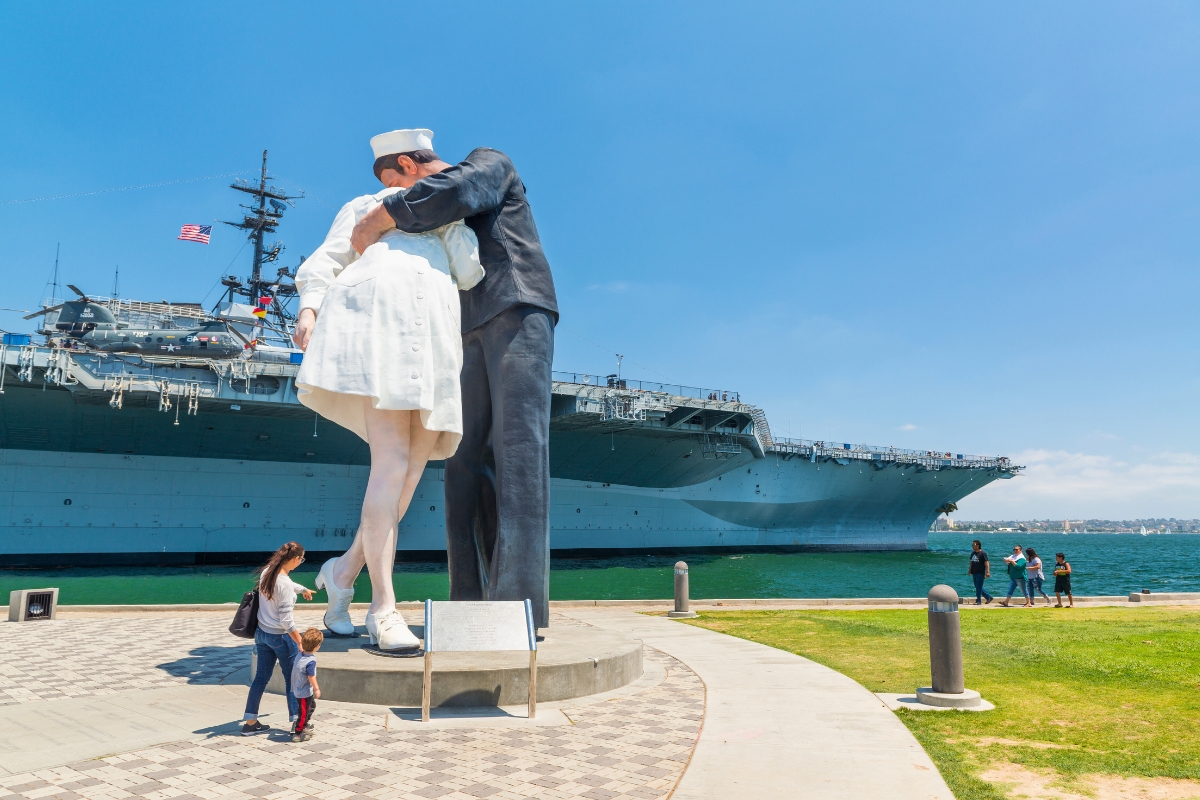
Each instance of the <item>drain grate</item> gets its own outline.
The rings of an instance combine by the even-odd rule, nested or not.
[[[53,594],[52,592],[35,592],[29,593],[26,597],[26,607],[25,620],[51,619]]]

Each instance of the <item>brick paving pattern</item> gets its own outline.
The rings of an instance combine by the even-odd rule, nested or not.
[[[218,684],[225,677],[248,665],[251,646],[228,633],[229,620],[208,614],[192,617],[121,617],[47,621],[16,625],[0,625],[0,706],[39,700],[52,700],[109,694],[124,690],[170,686],[181,683]],[[80,657],[102,646],[103,659]],[[305,621],[320,625],[319,615]]]
[[[280,731],[254,737],[214,735],[90,761],[0,778],[0,800],[117,800],[134,796],[151,800],[251,800],[258,797],[274,800],[343,800],[401,798],[416,800],[511,800],[518,798],[656,799],[666,797],[681,777],[699,734],[704,712],[704,686],[695,674],[678,661],[648,647],[644,658],[665,668],[666,680],[640,692],[595,703],[562,704],[571,725],[521,728],[445,728],[384,730],[382,708],[320,705],[314,718],[314,738],[295,745]],[[34,625],[0,626],[0,698],[0,704],[109,693],[128,689],[188,683],[215,683],[248,663],[248,647],[231,645],[225,619],[171,617],[55,621],[58,637],[32,636]],[[123,646],[100,675],[91,661],[87,676],[65,670],[97,637],[119,636]],[[303,623],[319,624],[319,616],[303,616]]]

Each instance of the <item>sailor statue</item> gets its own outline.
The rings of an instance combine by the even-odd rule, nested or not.
[[[400,232],[416,235],[439,231],[461,220],[478,237],[480,262],[486,274],[473,289],[461,284],[463,438],[457,451],[446,463],[444,487],[451,600],[532,600],[535,626],[549,625],[549,430],[554,334],[558,310],[551,271],[540,241],[523,184],[511,160],[504,153],[488,148],[476,148],[457,166],[444,163],[429,149],[413,149],[384,162],[395,167],[396,184],[406,190],[390,194],[357,222],[352,238],[354,249],[363,253]]]

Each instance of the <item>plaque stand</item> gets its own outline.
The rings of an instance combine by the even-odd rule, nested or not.
[[[528,708],[527,715],[530,720],[536,718],[536,690],[537,668],[536,660],[537,656],[536,641],[534,641],[534,645],[530,650],[529,683],[529,689]],[[535,633],[531,638],[536,639]]]
[[[537,644],[531,602],[527,601],[425,601],[424,670],[422,690],[422,723],[430,720],[434,652],[483,652],[529,650],[528,703],[528,719],[536,718]]]

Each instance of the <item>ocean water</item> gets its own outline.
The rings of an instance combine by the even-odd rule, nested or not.
[[[973,586],[966,570],[971,539],[980,538],[993,562],[993,577],[986,583],[990,593],[1004,595],[1008,585],[1001,560],[1015,544],[1034,548],[1049,566],[1056,552],[1065,552],[1074,570],[1073,588],[1076,595],[1115,595],[1148,589],[1153,592],[1200,591],[1200,534],[1131,535],[1127,534],[975,534],[931,533],[927,551],[895,553],[821,553],[660,556],[554,560],[551,575],[551,599],[659,599],[672,597],[674,562],[681,559],[689,563],[692,598],[923,597],[933,584],[948,583],[965,595],[973,595]],[[9,591],[20,588],[59,587],[61,604],[136,604],[236,602],[254,583],[252,568],[226,567],[0,569],[0,603],[5,602]],[[398,564],[393,578],[398,600],[448,599],[445,564]],[[312,588],[319,564],[304,564],[293,577]],[[369,599],[369,583],[364,572],[356,586],[356,598]],[[1049,594],[1053,577],[1047,567]],[[325,600],[323,591],[314,599]]]

